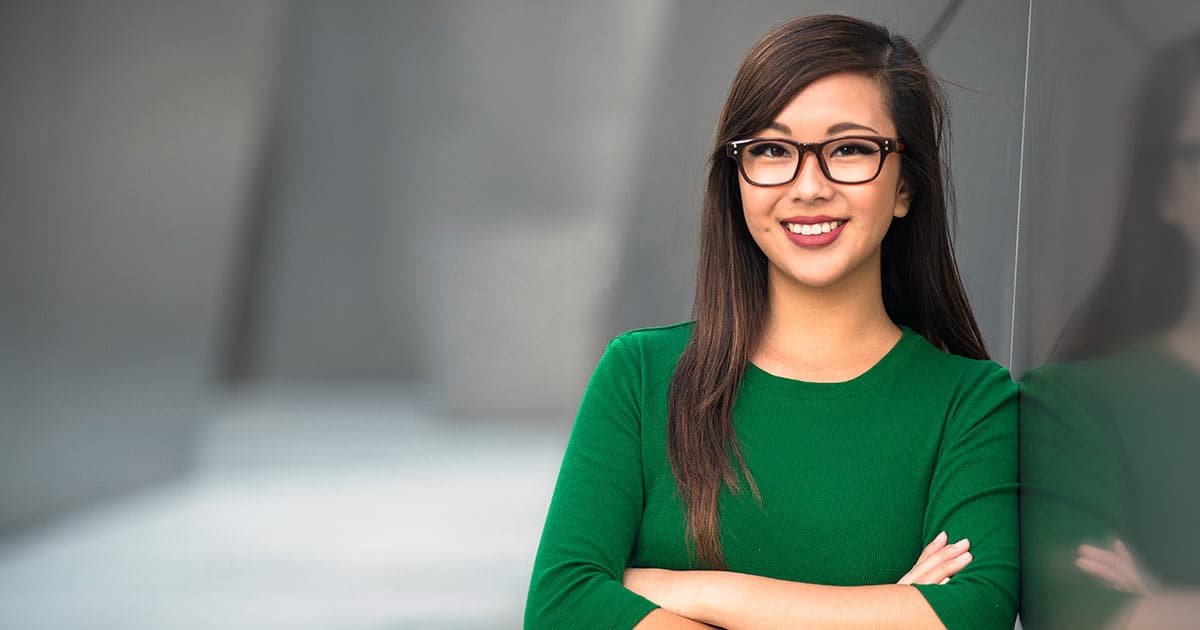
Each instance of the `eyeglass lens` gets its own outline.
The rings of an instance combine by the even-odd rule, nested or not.
[[[873,179],[878,173],[884,156],[881,145],[877,141],[861,138],[848,138],[825,144],[820,150],[820,156],[826,167],[830,179],[842,183],[861,183]],[[750,181],[759,185],[778,185],[790,182],[797,175],[800,152],[796,146],[775,140],[763,140],[747,144],[740,153],[744,174]]]

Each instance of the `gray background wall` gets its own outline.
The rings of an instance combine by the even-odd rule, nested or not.
[[[703,160],[725,89],[744,52],[769,26],[800,14],[831,11],[861,15],[923,40],[952,102],[959,263],[992,355],[1018,373],[1042,359],[1107,253],[1126,126],[1123,109],[1147,48],[1200,26],[1196,3],[991,1],[834,2],[629,0],[601,3],[428,1],[336,3],[266,0],[254,3],[10,2],[0,5],[0,437],[0,527],[16,542],[205,471],[236,469],[260,446],[284,474],[313,452],[343,463],[388,442],[402,445],[396,456],[420,464],[422,445],[446,445],[445,436],[518,434],[547,449],[523,455],[521,440],[501,441],[514,457],[555,463],[584,383],[605,341],[622,330],[689,317]],[[253,413],[227,413],[230,404],[281,393],[289,411],[265,421]],[[338,450],[340,436],[362,436],[362,392],[369,392],[372,445]],[[1061,143],[1080,141],[1095,160],[1087,165],[1062,162]],[[391,409],[418,409],[429,425],[417,431],[401,411],[389,425]],[[277,459],[279,445],[298,435],[313,438]],[[527,510],[536,530],[544,503]]]
[[[0,4],[0,229],[3,326],[0,330],[0,525],[20,524],[141,483],[180,473],[187,468],[196,422],[204,407],[221,338],[219,331],[239,218],[246,210],[246,190],[253,182],[255,154],[280,24],[278,4],[219,2],[201,7],[183,3],[9,3]]]
[[[1071,316],[1097,282],[1114,249],[1118,216],[1130,185],[1132,134],[1137,117],[1138,85],[1150,69],[1151,55],[1163,46],[1200,31],[1200,3],[1100,3],[1072,0],[1033,3],[1023,168],[1019,241],[1021,253],[1017,279],[1019,307],[1015,313],[1016,340],[1013,361],[1019,371],[1045,362]],[[1145,278],[1147,284],[1163,278]]]

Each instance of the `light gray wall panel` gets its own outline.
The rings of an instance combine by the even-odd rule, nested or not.
[[[1034,3],[1023,176],[1021,182],[1020,254],[1015,367],[1020,371],[1046,361],[1072,315],[1097,282],[1117,238],[1116,226],[1130,182],[1130,145],[1136,112],[1138,80],[1146,73],[1151,54],[1163,44],[1200,29],[1200,4],[1174,1],[1097,3],[1075,1]]]
[[[235,11],[235,2],[169,6],[153,2],[114,4],[7,2],[0,9],[0,182],[4,246],[3,259],[3,411],[0,415],[0,525],[25,522],[86,500],[180,471],[187,463],[192,435],[216,353],[223,290],[258,120],[262,84],[268,72],[278,4],[265,2]]]

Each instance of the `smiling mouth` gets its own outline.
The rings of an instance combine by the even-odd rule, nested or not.
[[[840,219],[826,222],[807,224],[782,222],[783,227],[794,234],[807,235],[812,235],[828,233],[840,227],[846,223],[849,219]]]

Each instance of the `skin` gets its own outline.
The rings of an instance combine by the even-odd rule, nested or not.
[[[634,627],[639,630],[672,628],[706,628],[709,623],[723,628],[790,628],[802,623],[804,627],[870,628],[943,627],[916,590],[903,585],[945,583],[970,562],[969,540],[947,545],[947,536],[942,531],[923,551],[914,567],[896,585],[908,592],[899,592],[894,586],[836,587],[798,583],[730,572],[708,571],[674,571],[654,569],[627,569],[624,578],[625,586],[663,607],[650,614]]]
[[[752,358],[755,365],[778,376],[814,382],[848,381],[873,366],[899,339],[902,331],[888,318],[882,301],[881,242],[893,218],[907,215],[909,196],[900,176],[900,155],[889,155],[879,176],[868,184],[836,184],[823,177],[814,155],[808,152],[794,181],[786,185],[764,188],[740,181],[743,211],[750,234],[768,259],[769,313],[760,346]],[[855,74],[837,74],[818,80],[799,93],[779,114],[771,127],[756,134],[788,137],[800,141],[816,141],[844,135],[871,134],[896,137],[896,128],[883,103],[883,95],[877,81]],[[803,248],[790,241],[781,220],[798,215],[826,215],[848,220],[836,242],[817,248]],[[849,122],[859,127],[829,134],[830,126]]]
[[[743,211],[750,234],[768,259],[768,315],[761,342],[750,360],[774,375],[813,382],[841,382],[863,374],[889,351],[903,333],[888,317],[882,300],[881,243],[893,219],[907,215],[910,195],[901,177],[900,156],[889,156],[880,175],[869,183],[846,185],[826,180],[812,153],[806,153],[793,183],[765,188],[740,181]],[[971,561],[967,540],[949,546],[943,533],[929,544],[899,584],[839,587],[785,581],[725,571],[674,571],[634,568],[626,572],[624,585],[663,607],[638,624],[639,630],[715,626],[726,628],[944,628],[922,595],[911,584],[944,583]],[[861,75],[842,73],[819,79],[797,94],[768,127],[755,134],[811,142],[847,135],[898,135],[877,82]],[[783,218],[820,215],[849,219],[836,241],[817,248],[801,247],[787,238]]]
[[[1103,580],[1113,587],[1124,592],[1145,595],[1150,593],[1150,581],[1139,568],[1135,560],[1123,542],[1117,538],[1111,549],[1087,545],[1079,545],[1075,565],[1085,572]]]
[[[1200,594],[1194,589],[1183,591],[1168,591],[1157,586],[1157,582],[1144,571],[1122,541],[1118,538],[1110,549],[1082,544],[1077,549],[1075,564],[1080,570],[1103,581],[1113,588],[1124,592],[1140,595],[1128,608],[1109,622],[1106,628],[1128,630],[1150,630],[1194,627],[1195,619],[1200,618]]]

